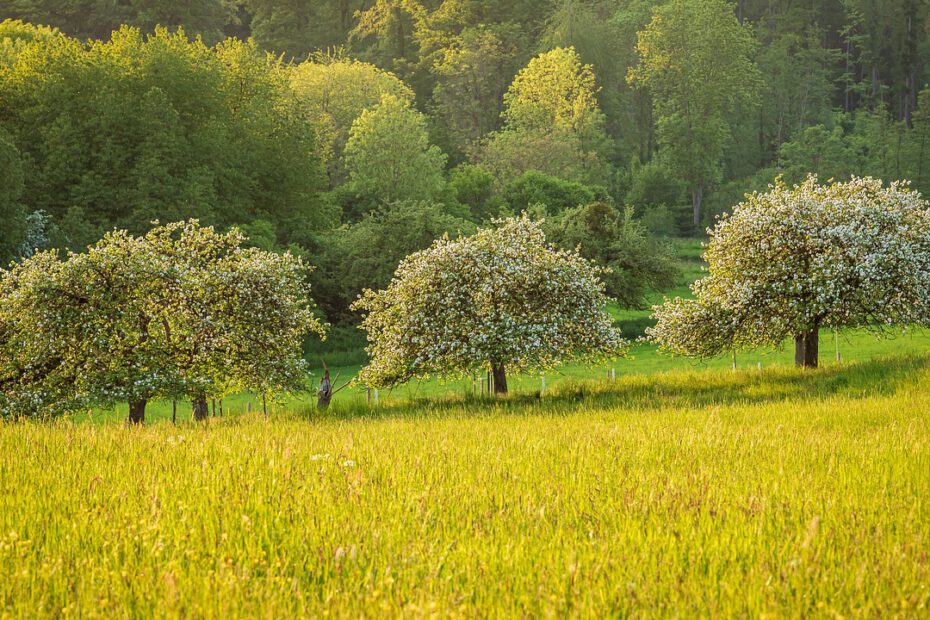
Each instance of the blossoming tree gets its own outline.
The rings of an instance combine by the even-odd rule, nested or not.
[[[861,327],[880,333],[894,326],[930,323],[930,205],[903,181],[884,186],[880,180],[854,178],[849,182],[820,185],[814,176],[801,184],[790,188],[779,180],[767,192],[751,194],[710,232],[711,238],[705,253],[709,275],[693,284],[694,300],[675,299],[655,308],[656,326],[646,332],[650,339],[665,349],[684,356],[711,357],[728,350],[780,345],[787,337],[795,339],[796,365],[815,368],[818,363],[818,333],[822,327]]]
[[[388,289],[376,292],[367,289],[353,307],[365,314],[362,326],[368,333],[370,363],[358,376],[363,383],[373,387],[392,386],[414,378],[432,375],[451,377],[491,369],[496,393],[507,393],[507,372],[548,368],[570,358],[599,358],[619,355],[626,345],[605,309],[608,302],[600,277],[605,271],[574,252],[558,250],[548,245],[539,226],[525,216],[495,222],[497,228],[481,229],[473,236],[452,240],[443,237],[426,250],[410,255],[400,264]]]
[[[205,396],[246,388],[268,390],[300,387],[306,376],[301,355],[304,335],[324,328],[313,315],[302,263],[289,254],[279,255],[240,246],[244,238],[236,231],[220,234],[193,221],[160,227],[141,237],[114,230],[84,253],[70,254],[62,261],[53,252],[41,252],[0,274],[0,410],[4,416],[56,414],[85,406],[128,401],[130,422],[143,422],[147,402],[154,398],[188,395],[201,404],[200,418],[205,414]]]
[[[145,236],[159,267],[161,304],[171,309],[166,327],[174,365],[182,378],[181,392],[192,400],[195,420],[207,416],[207,397],[248,389],[265,393],[301,390],[304,386],[308,370],[301,354],[304,338],[312,331],[324,335],[324,327],[315,316],[307,279],[307,268],[300,259],[288,253],[277,254],[243,246],[246,239],[237,228],[223,233],[192,220],[156,227]]]

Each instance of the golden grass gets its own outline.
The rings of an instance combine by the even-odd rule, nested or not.
[[[686,372],[623,378],[611,386],[567,385],[541,402],[529,396],[499,403],[437,402],[309,420],[294,416],[246,416],[213,420],[207,426],[158,424],[133,430],[117,424],[21,423],[0,426],[0,617],[160,617],[427,616],[571,616],[926,617],[930,612],[930,359],[909,358],[808,373],[791,370]]]

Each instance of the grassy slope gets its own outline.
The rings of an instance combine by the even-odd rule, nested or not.
[[[437,402],[384,407],[372,414],[307,421],[295,416],[245,416],[211,421],[210,426],[158,424],[137,430],[114,425],[19,424],[0,427],[0,614],[22,615],[274,617],[332,614],[347,617],[461,612],[468,616],[623,615],[684,616],[923,616],[930,610],[930,404],[930,358],[919,355],[801,373],[792,369],[686,371],[620,377],[615,384],[563,385],[541,401],[527,395],[496,403]]]

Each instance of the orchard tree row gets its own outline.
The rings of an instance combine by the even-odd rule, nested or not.
[[[300,354],[304,337],[325,328],[314,316],[302,262],[293,256],[244,247],[239,231],[222,234],[193,221],[156,227],[142,237],[114,231],[80,255],[43,251],[14,265],[0,277],[0,412],[3,417],[44,416],[128,400],[132,422],[142,422],[148,399],[188,397],[194,404],[194,419],[205,417],[207,398],[249,389],[267,393],[307,390],[307,368]],[[714,228],[705,256],[710,273],[693,286],[694,298],[671,300],[655,308],[657,325],[648,330],[648,339],[676,355],[713,357],[730,350],[782,345],[786,339],[795,339],[797,366],[817,367],[820,328],[858,327],[884,333],[913,326],[930,326],[930,205],[905,184],[855,178],[848,182],[822,185],[813,177],[792,188],[779,181],[766,192],[751,194]],[[368,387],[391,387],[416,378],[453,378],[491,372],[496,393],[508,392],[508,373],[551,369],[569,360],[599,360],[620,357],[628,345],[607,310],[606,278],[610,271],[574,251],[558,249],[547,242],[542,228],[524,213],[457,240],[444,236],[400,262],[387,289],[364,291],[353,305],[368,336],[370,361],[357,378]],[[332,395],[326,371],[326,404]]]

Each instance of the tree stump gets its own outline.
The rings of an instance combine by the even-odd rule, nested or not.
[[[327,409],[330,403],[333,395],[333,386],[330,378],[330,374],[328,368],[325,371],[320,383],[320,387],[318,393],[318,401],[317,405],[318,409]]]
[[[197,395],[192,401],[192,416],[195,421],[207,420],[209,413],[206,396],[202,395]]]

